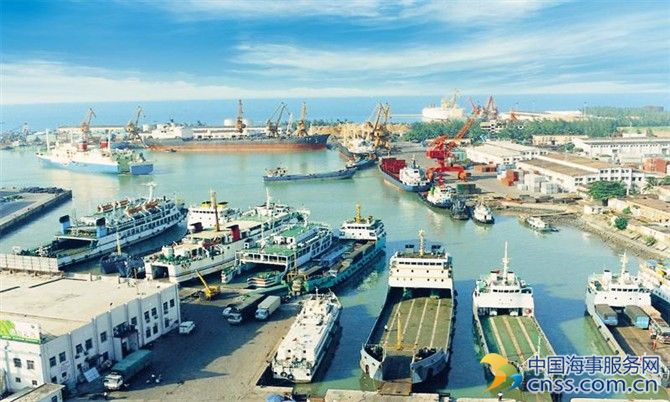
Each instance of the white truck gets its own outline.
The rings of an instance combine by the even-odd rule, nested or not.
[[[179,334],[182,335],[188,335],[192,333],[195,328],[195,323],[192,321],[185,321],[179,324]]]
[[[280,307],[281,303],[281,298],[278,296],[272,295],[268,296],[259,304],[255,314],[255,318],[262,321],[266,320]]]
[[[115,364],[112,368],[111,373],[104,377],[103,384],[106,390],[112,391],[119,390],[133,378],[137,374],[143,370],[151,364],[151,351],[141,349],[132,353],[122,360]]]

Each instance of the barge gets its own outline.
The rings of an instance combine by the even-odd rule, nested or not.
[[[335,171],[318,173],[300,174],[288,174],[287,168],[280,167],[266,170],[266,174],[262,177],[265,182],[278,182],[301,181],[317,180],[340,179],[348,179],[354,176],[357,169],[349,167]]]

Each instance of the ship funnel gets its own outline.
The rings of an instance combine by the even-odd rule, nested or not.
[[[71,225],[70,215],[66,215],[59,218],[59,222],[61,223],[61,233],[64,234],[66,233],[67,229],[69,229]]]
[[[148,200],[150,201],[154,199],[154,190],[157,185],[154,181],[145,184],[149,189],[149,195]]]

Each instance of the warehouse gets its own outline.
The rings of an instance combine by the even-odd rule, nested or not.
[[[176,284],[141,281],[81,274],[71,274],[66,277],[40,277],[2,272],[0,278],[2,301],[0,308],[0,341],[4,353],[0,359],[0,372],[4,384],[10,392],[47,383],[62,384],[70,388],[96,375],[97,369],[120,359],[178,326],[180,321],[180,306]]]
[[[661,138],[635,137],[633,138],[586,139],[578,138],[573,139],[574,146],[582,151],[585,156],[592,157],[608,157],[615,161],[634,161],[638,162],[647,157],[652,156],[670,156],[670,138]]]
[[[530,159],[535,156],[544,154],[546,151],[533,147],[516,144],[510,141],[488,141],[481,145],[466,148],[465,151],[468,158],[473,162],[477,163],[501,165],[512,165],[518,161]]]
[[[549,153],[526,161],[518,162],[517,167],[525,172],[544,176],[546,180],[559,186],[562,190],[570,192],[576,191],[578,187],[587,185],[597,181],[623,181],[629,188],[633,185],[642,186],[645,177],[653,175],[643,173],[629,167],[625,167],[570,154]]]

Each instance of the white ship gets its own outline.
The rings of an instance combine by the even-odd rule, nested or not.
[[[55,240],[46,245],[31,250],[18,250],[14,259],[16,264],[29,265],[54,265],[61,269],[67,266],[103,256],[117,250],[117,237],[119,247],[126,247],[161,234],[166,230],[182,222],[184,218],[180,205],[165,197],[156,199],[153,192],[155,184],[151,182],[149,196],[135,199],[124,199],[99,205],[94,214],[72,219],[68,214],[59,219],[61,226],[61,232],[55,236]]]
[[[596,314],[595,305],[608,305],[610,308],[621,309],[632,305],[640,307],[651,307],[651,299],[649,290],[645,287],[641,278],[630,274],[626,267],[628,260],[625,252],[621,259],[621,270],[617,275],[606,268],[600,275],[595,273],[589,276],[586,292],[586,303],[587,311],[592,315]]]
[[[201,229],[210,229],[215,227],[216,223],[216,217],[218,217],[219,226],[223,226],[229,221],[239,216],[242,212],[238,209],[229,207],[227,202],[219,202],[213,205],[212,200],[208,201],[204,201],[199,205],[191,205],[188,210],[187,219],[187,226],[192,229],[199,225]]]
[[[484,204],[480,202],[475,207],[473,211],[472,217],[475,222],[486,224],[490,224],[494,223],[494,218],[492,212],[490,208]]]
[[[329,361],[325,357],[335,345],[339,328],[339,318],[342,306],[336,296],[332,293],[324,294],[309,295],[302,303],[302,308],[280,345],[275,356],[272,361],[272,372],[275,379],[287,380],[294,383],[308,383],[312,381],[324,361]]]
[[[289,224],[302,221],[307,211],[298,211],[284,205],[273,203],[269,197],[264,204],[235,215],[224,221],[218,215],[218,208],[213,208],[214,215],[213,219],[206,214],[203,215],[215,225],[205,230],[198,222],[192,223],[190,233],[177,243],[164,246],[161,251],[150,255],[144,258],[146,276],[150,279],[167,278],[170,282],[180,283],[197,277],[198,273],[202,275],[223,271],[224,283],[232,279],[231,269],[237,252],[254,246],[262,237],[270,235],[279,231]],[[214,192],[209,205],[218,205]]]
[[[453,96],[449,99],[443,98],[439,106],[430,106],[422,109],[422,120],[425,122],[437,122],[455,120],[466,120],[467,116],[465,110],[458,105],[458,92],[455,92]]]
[[[553,232],[558,231],[554,226],[548,223],[539,217],[533,216],[526,218],[525,222],[533,229],[539,232]]]
[[[670,271],[662,262],[653,260],[647,260],[641,262],[639,266],[639,277],[645,286],[650,290],[652,298],[652,302],[664,313],[667,318],[670,314]]]
[[[425,193],[420,193],[421,198],[428,204],[435,207],[440,208],[451,208],[456,191],[453,187],[450,187],[443,184],[435,184]]]
[[[354,137],[345,141],[345,146],[350,154],[354,156],[366,156],[375,153],[375,146],[373,142],[367,138]]]

